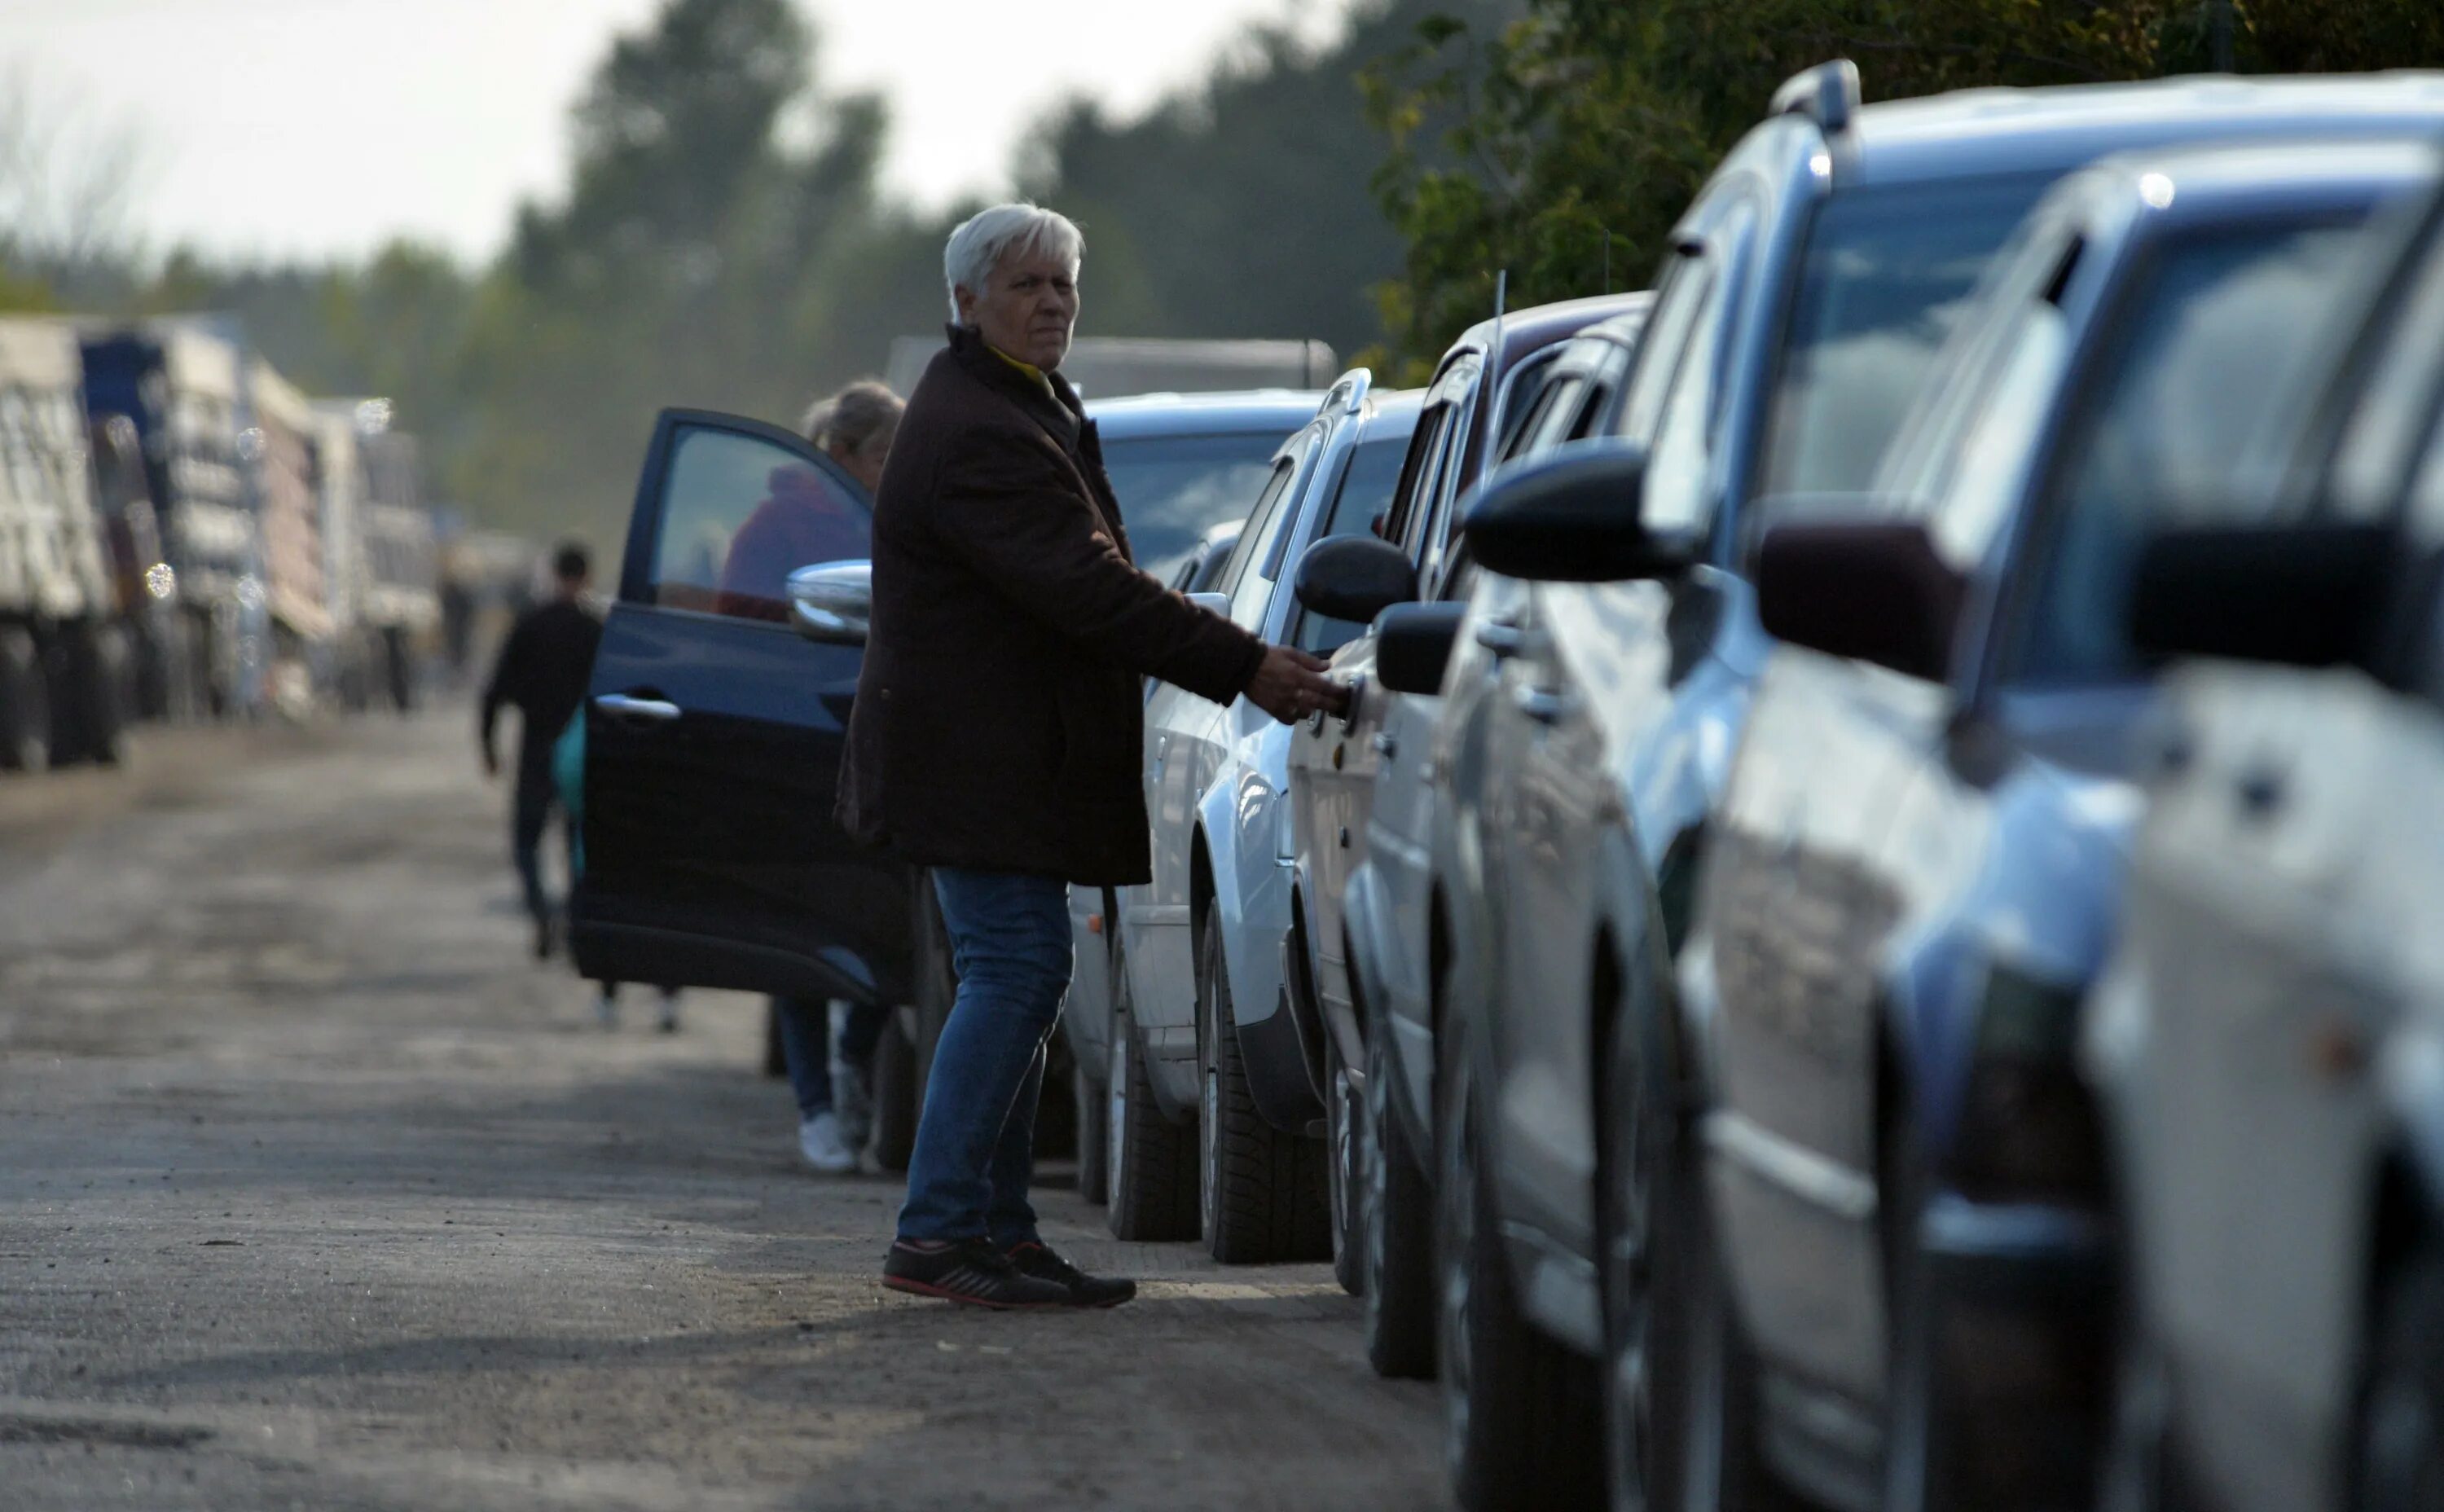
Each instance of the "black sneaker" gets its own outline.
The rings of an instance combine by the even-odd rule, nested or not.
[[[985,1239],[976,1239],[927,1249],[896,1240],[886,1256],[882,1282],[886,1288],[968,1305],[1005,1310],[1065,1308],[1078,1305],[1068,1286],[1024,1272]]]
[[[1112,1307],[1132,1300],[1138,1291],[1133,1279],[1088,1276],[1041,1242],[1025,1242],[1008,1251],[1008,1261],[1022,1274],[1065,1287],[1075,1307]]]

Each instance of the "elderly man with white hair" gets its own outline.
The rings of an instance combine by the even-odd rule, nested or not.
[[[1046,1046],[1072,971],[1065,884],[1139,884],[1150,877],[1148,821],[1141,795],[1142,676],[1151,674],[1220,703],[1242,694],[1285,722],[1341,701],[1321,662],[1292,648],[1269,646],[1136,568],[1093,425],[1060,372],[1078,312],[1082,235],[1063,215],[1023,203],[987,209],[954,230],[944,255],[953,318],[948,342],[913,391],[878,491],[874,523],[871,628],[840,784],[840,816],[850,834],[928,869],[960,982],[934,1059],[884,1285],[964,1303],[1003,1308],[1111,1306],[1134,1296],[1133,1282],[1086,1276],[1043,1245],[1027,1197]]]

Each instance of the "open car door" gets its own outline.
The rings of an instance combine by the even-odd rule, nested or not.
[[[580,972],[596,980],[725,988],[892,1005],[907,1001],[912,881],[908,869],[855,845],[833,821],[835,784],[862,656],[863,618],[858,612],[810,614],[791,602],[790,575],[826,562],[863,562],[870,554],[871,505],[860,486],[801,437],[764,422],[715,413],[670,410],[658,415],[635,501],[617,600],[608,617],[587,692],[582,867],[571,905],[571,950]]]

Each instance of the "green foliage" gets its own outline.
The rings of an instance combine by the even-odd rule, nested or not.
[[[1758,119],[1779,83],[1810,65],[1842,55],[1858,61],[1871,101],[1982,85],[2034,85],[2138,79],[2221,66],[2277,72],[2434,65],[2444,60],[2444,9],[2430,0],[1530,0],[1527,17],[1496,29],[1444,17],[1416,28],[1412,44],[1363,75],[1370,118],[1391,145],[1375,192],[1409,246],[1401,275],[1376,291],[1393,348],[1413,372],[1490,307],[1495,268],[1508,268],[1514,305],[1642,285],[1675,219],[1719,157]],[[1438,131],[1429,124],[1437,110],[1456,117]]]

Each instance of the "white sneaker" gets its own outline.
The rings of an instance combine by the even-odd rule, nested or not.
[[[846,1174],[858,1170],[858,1155],[842,1142],[835,1116],[827,1110],[801,1123],[800,1147],[805,1159],[818,1171],[828,1174]]]

